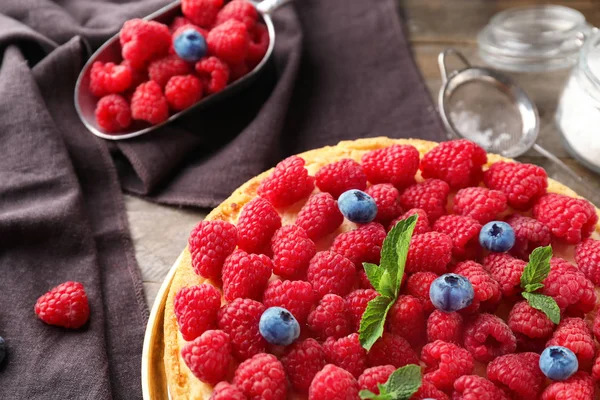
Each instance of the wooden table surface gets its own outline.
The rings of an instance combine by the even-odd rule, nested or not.
[[[432,97],[436,99],[441,83],[437,62],[438,53],[449,46],[458,49],[475,65],[483,65],[477,53],[476,36],[494,14],[508,8],[541,2],[532,1],[456,0],[397,0],[399,13],[407,25],[414,54]],[[161,206],[146,202],[134,197],[126,196],[126,205],[137,257],[142,273],[148,302],[150,306],[167,272],[185,245],[189,233],[195,224],[205,216],[205,212]],[[547,73],[508,73],[532,98],[538,107],[541,119],[541,129],[538,143],[558,156],[600,192],[600,177],[581,166],[568,155],[561,145],[553,120],[558,97],[569,72],[564,70]],[[582,12],[591,25],[600,27],[600,5],[596,0],[580,1],[553,2],[574,8]],[[541,165],[549,171],[550,176],[569,184],[570,179],[558,171],[544,158],[531,150],[519,160]]]

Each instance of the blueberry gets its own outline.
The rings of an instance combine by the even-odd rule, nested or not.
[[[0,364],[1,364],[5,357],[6,353],[6,344],[5,340],[1,337],[0,338]]]
[[[207,46],[205,38],[200,33],[193,29],[186,29],[174,39],[174,47],[175,51],[179,57],[186,61],[195,62],[207,54]]]
[[[549,379],[557,381],[565,380],[574,374],[578,369],[578,361],[576,355],[568,348],[560,346],[551,346],[542,351],[539,361],[539,366],[541,370]]]
[[[300,328],[299,324],[293,315],[289,311],[284,308],[278,307],[270,307],[264,311],[260,319],[259,326],[260,333],[264,337],[266,341],[272,344],[286,346],[294,342],[299,336],[300,332]]]
[[[465,276],[449,273],[436,278],[431,284],[429,293],[431,301],[436,308],[442,311],[449,312],[457,311],[467,307],[471,304],[474,297],[474,290],[470,281]]]
[[[515,243],[515,233],[511,226],[505,222],[499,221],[492,221],[483,226],[479,235],[479,239],[481,246],[492,252],[505,252],[511,249]]]
[[[362,224],[368,223],[374,220],[377,214],[377,206],[374,199],[366,193],[359,190],[353,189],[342,193],[338,199],[338,206],[341,212],[349,221]]]

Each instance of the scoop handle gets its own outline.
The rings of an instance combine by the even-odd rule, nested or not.
[[[293,1],[294,0],[264,0],[258,3],[255,3],[255,6],[258,12],[262,14],[270,14],[282,6]]]

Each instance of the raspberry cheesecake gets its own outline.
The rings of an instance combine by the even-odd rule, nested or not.
[[[241,186],[192,231],[188,246],[178,260],[166,304],[164,329],[166,373],[171,399],[281,399],[358,399],[387,394],[389,399],[594,399],[596,379],[600,379],[600,362],[597,340],[600,336],[600,318],[595,318],[600,271],[599,210],[568,188],[548,178],[543,168],[490,154],[466,139],[437,143],[413,139],[381,138],[350,141],[292,156]]]

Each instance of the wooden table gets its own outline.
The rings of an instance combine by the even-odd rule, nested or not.
[[[498,12],[511,7],[535,3],[535,1],[453,0],[398,0],[398,11],[406,22],[417,63],[422,72],[430,92],[435,100],[441,83],[437,62],[438,53],[449,46],[461,50],[474,65],[483,65],[477,54],[476,34],[484,27],[492,16]],[[185,245],[189,233],[195,224],[206,215],[201,211],[160,206],[126,195],[127,210],[138,262],[141,268],[148,302],[150,306],[167,272]],[[541,117],[541,130],[538,143],[558,156],[600,191],[600,177],[577,164],[562,147],[553,120],[559,94],[569,72],[564,70],[550,73],[509,74],[523,87],[536,103]],[[580,10],[592,26],[600,26],[600,8],[594,0],[584,0],[555,2]],[[550,175],[568,184],[569,179],[554,169],[547,160],[531,150],[520,160],[537,164],[549,170]]]

